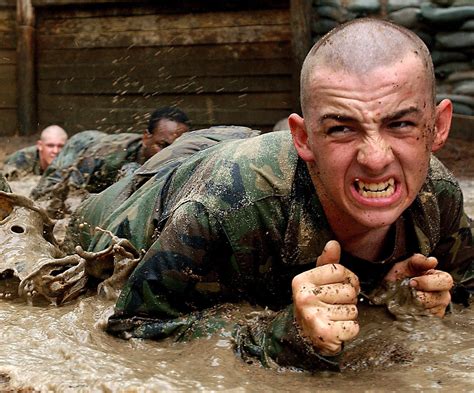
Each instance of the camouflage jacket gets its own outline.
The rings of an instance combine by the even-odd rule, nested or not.
[[[161,338],[171,336],[178,340],[185,339],[201,334],[204,328],[222,328],[215,320],[220,314],[219,304],[245,302],[272,309],[251,322],[222,318],[223,324],[232,329],[237,352],[246,359],[258,357],[263,364],[301,367],[305,369],[338,368],[338,358],[321,357],[300,336],[294,323],[290,281],[294,276],[313,267],[326,242],[335,238],[327,221],[304,162],[298,158],[288,131],[280,131],[245,140],[229,141],[196,153],[186,159],[172,158],[150,176],[139,179],[140,173],[124,179],[103,193],[91,198],[79,209],[70,229],[76,234],[75,241],[92,251],[102,250],[110,240],[101,233],[95,234],[89,230],[98,225],[130,240],[136,248],[146,250],[144,257],[127,282],[116,305],[116,312],[108,321],[108,332],[124,337]],[[460,288],[474,286],[472,235],[471,221],[463,212],[462,194],[457,182],[437,159],[433,157],[428,178],[413,205],[405,211],[394,226],[392,248],[385,253],[390,256],[383,261],[368,262],[343,252],[341,263],[358,275],[363,292],[367,293],[376,288],[393,264],[418,252],[439,258],[438,268],[450,272]]]
[[[0,174],[0,191],[9,192],[11,192],[11,189],[8,183],[3,174]]]
[[[37,186],[32,191],[30,196],[34,199],[47,199],[61,186],[66,184],[75,188],[83,188],[90,192],[100,192],[114,182],[120,169],[124,164],[137,161],[142,164],[144,160],[141,154],[142,139],[141,135],[134,133],[108,134],[98,131],[90,130],[78,133],[70,138],[60,153],[44,172]]]
[[[5,177],[9,180],[14,180],[29,175],[41,175],[43,172],[40,167],[39,154],[37,147],[34,145],[19,150],[7,157],[4,162],[4,166],[2,171]]]

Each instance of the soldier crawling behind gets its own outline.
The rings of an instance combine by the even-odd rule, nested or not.
[[[47,168],[61,151],[66,143],[68,138],[66,131],[58,125],[50,125],[41,131],[40,138],[34,146],[26,147],[17,151],[6,158],[2,172],[8,180],[15,180],[28,175],[42,175]]]
[[[60,191],[66,190],[66,194],[60,197],[66,198],[69,187],[85,189],[89,192],[98,192],[104,189],[116,181],[119,171],[127,164],[133,163],[135,166],[124,169],[130,172],[137,168],[157,152],[169,145],[178,137],[189,129],[189,120],[186,114],[177,108],[165,107],[152,112],[147,129],[142,134],[132,133],[109,134],[93,130],[84,131],[73,135],[52,165],[47,168],[36,187],[32,191],[30,196],[34,199],[48,200],[59,195]]]
[[[100,251],[108,245],[111,237],[89,231],[97,225],[129,240],[138,249],[146,252],[122,291],[107,325],[108,332],[123,337],[187,339],[219,319],[221,303],[246,301],[274,310],[253,323],[222,318],[224,324],[233,325],[236,350],[245,358],[257,358],[266,365],[294,366],[312,370],[337,367],[344,343],[359,335],[357,297],[398,281],[408,282],[420,307],[427,313],[443,318],[451,299],[465,301],[474,287],[472,223],[464,212],[462,193],[456,180],[432,154],[443,146],[448,136],[452,113],[451,101],[435,102],[434,73],[428,49],[414,33],[402,27],[377,19],[357,19],[330,32],[311,49],[301,71],[301,102],[304,118],[295,113],[289,116],[290,131],[274,132],[241,140],[218,143],[186,158],[172,158],[152,171],[148,163],[134,175],[87,199],[77,210],[68,232],[73,243],[91,251]],[[213,141],[213,129],[192,133]],[[183,136],[170,151],[186,141]]]

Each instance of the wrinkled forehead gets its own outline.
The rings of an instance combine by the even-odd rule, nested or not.
[[[308,75],[307,84],[308,90],[313,91],[319,86],[323,86],[340,85],[345,83],[349,80],[360,81],[360,88],[369,90],[373,89],[377,82],[384,81],[394,84],[395,87],[400,87],[408,81],[426,82],[428,87],[431,83],[422,61],[416,56],[407,53],[404,57],[400,57],[394,62],[383,64],[374,65],[370,68],[366,67],[340,68],[330,65],[322,64],[314,67]]]
[[[63,135],[59,134],[48,134],[44,136],[41,139],[44,144],[65,144],[67,137]]]

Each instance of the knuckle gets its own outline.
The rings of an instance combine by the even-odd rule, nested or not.
[[[358,335],[360,331],[360,326],[358,322],[359,321],[352,321],[353,329],[353,333],[352,337],[354,337]]]
[[[328,320],[318,319],[315,324],[315,329],[318,336],[319,337],[321,338],[326,342],[333,338],[334,332],[334,324],[333,322]]]
[[[446,307],[448,306],[451,301],[451,295],[447,290],[445,293],[445,296],[443,296],[442,305]]]
[[[447,275],[447,283],[451,289],[453,287],[454,283],[453,277],[448,273],[446,273]]]
[[[304,273],[301,273],[294,277],[293,277],[291,285],[292,287],[293,292],[294,292],[298,290],[304,285],[305,279]]]
[[[306,304],[310,302],[313,297],[314,299],[314,295],[304,287],[300,287],[295,291],[293,293],[293,299],[295,303],[300,304]]]
[[[353,317],[355,320],[358,316],[358,308],[354,305],[352,306],[350,306],[350,311],[353,316]]]

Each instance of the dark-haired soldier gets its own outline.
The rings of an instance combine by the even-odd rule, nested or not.
[[[131,172],[160,150],[169,145],[177,138],[189,129],[189,120],[186,114],[178,108],[166,107],[155,110],[151,115],[147,129],[142,134],[132,133],[109,134],[94,130],[83,131],[71,137],[55,160],[47,169],[42,176],[37,186],[32,191],[30,196],[34,199],[50,199],[54,196],[58,197],[58,189],[64,190],[65,186],[75,188],[82,188],[89,192],[99,192],[115,182],[120,171]]]

